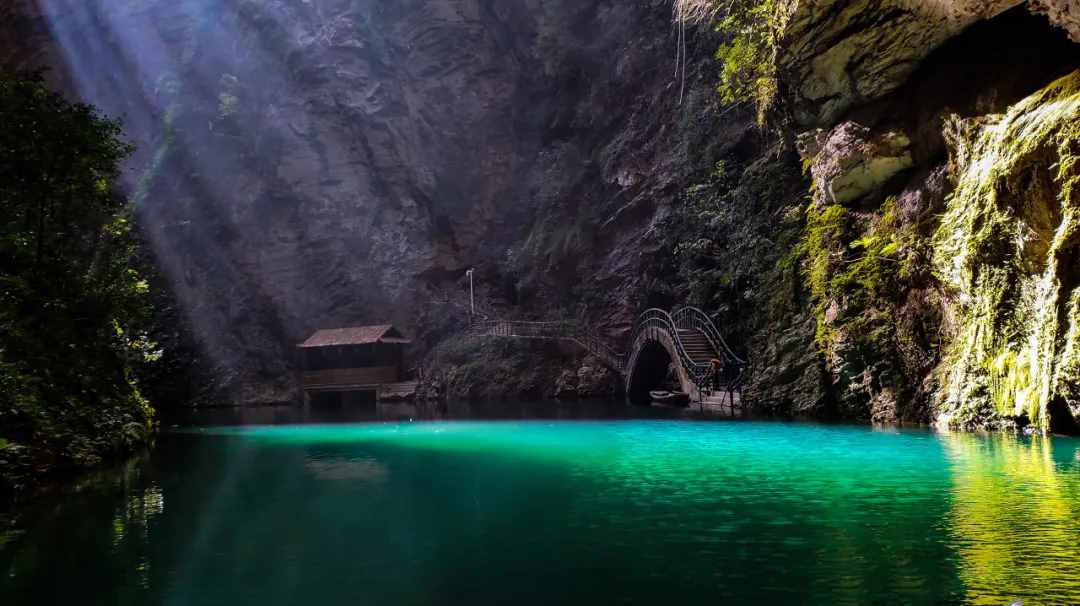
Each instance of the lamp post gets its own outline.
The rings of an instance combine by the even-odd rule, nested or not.
[[[469,278],[470,294],[470,315],[475,317],[475,303],[473,283],[473,279],[474,269],[470,268],[466,273]]]

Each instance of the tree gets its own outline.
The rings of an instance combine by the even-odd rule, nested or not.
[[[152,432],[153,412],[135,384],[135,370],[154,350],[145,334],[149,323],[148,286],[134,266],[136,243],[130,228],[128,202],[116,189],[121,163],[133,150],[123,139],[120,123],[101,117],[93,107],[71,103],[47,88],[40,74],[0,74],[0,439],[0,475],[14,476],[13,459],[30,460],[39,466],[96,464],[111,455],[145,442]]]

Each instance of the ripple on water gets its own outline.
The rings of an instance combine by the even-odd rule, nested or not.
[[[948,603],[1003,604],[1023,597],[1030,603],[1080,603],[1080,451],[1075,440],[1022,439],[803,424],[648,421],[590,422],[539,421],[210,428],[173,435],[153,458],[112,489],[80,494],[37,521],[24,536],[0,546],[0,599],[33,596],[41,603],[79,602],[82,595],[112,596],[108,603],[298,603],[456,604],[461,603],[573,604],[731,601],[735,603]],[[57,574],[73,583],[51,583]]]

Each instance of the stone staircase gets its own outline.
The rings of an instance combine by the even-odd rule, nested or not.
[[[687,353],[695,363],[703,365],[708,365],[710,361],[717,358],[719,354],[715,350],[709,342],[705,334],[700,331],[692,329],[685,329],[679,328],[678,335]]]

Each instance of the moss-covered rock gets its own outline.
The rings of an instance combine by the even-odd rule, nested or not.
[[[821,128],[801,136],[800,154],[809,165],[816,187],[815,198],[819,204],[845,204],[859,199],[879,189],[892,178],[913,166],[910,138],[902,132],[891,130],[876,135],[867,127],[852,121],[846,121],[827,134]]]
[[[935,268],[954,293],[959,330],[942,371],[939,423],[960,426],[1025,417],[1042,430],[1051,428],[1050,409],[1061,403],[1076,409],[1078,296],[1080,285],[1080,161],[1080,74],[1079,70],[1056,81],[1012,107],[1004,116],[952,121],[948,130],[956,189],[935,238]]]
[[[901,87],[931,52],[975,22],[992,17],[1018,4],[1020,0],[890,0],[882,1],[860,0],[783,0],[779,8],[784,17],[777,58],[780,79],[787,84],[788,98],[795,120],[804,125],[826,125],[834,123],[853,107],[882,97]]]

